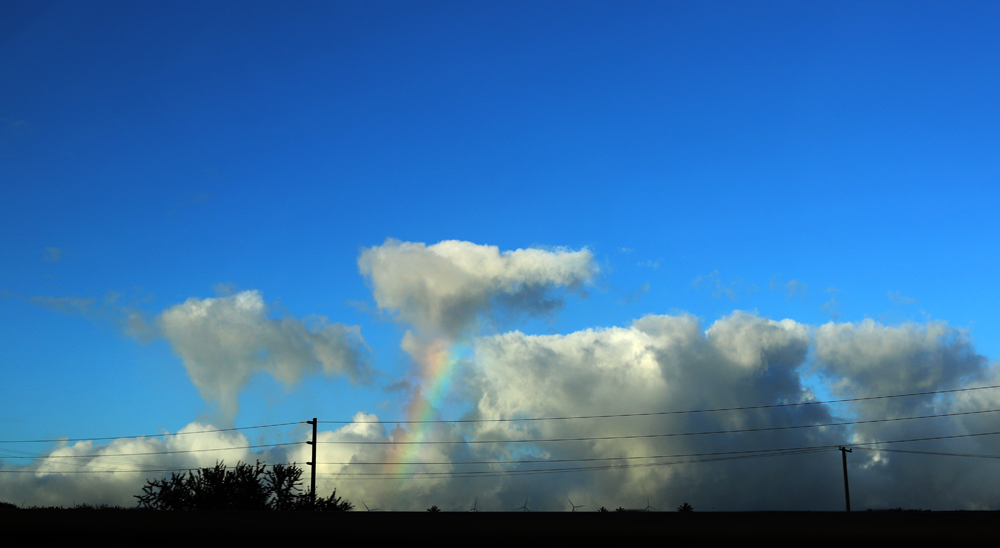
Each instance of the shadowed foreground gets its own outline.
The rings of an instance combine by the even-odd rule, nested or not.
[[[327,540],[353,533],[364,536],[377,532],[378,539],[412,539],[414,535],[457,539],[480,539],[486,536],[523,539],[568,538],[728,539],[851,540],[904,540],[993,541],[1000,533],[1000,512],[828,512],[584,513],[500,513],[356,512],[334,513],[286,512],[186,512],[127,510],[15,510],[0,513],[0,525],[9,535],[20,530],[32,535],[44,530],[46,539],[100,538],[125,542],[154,532],[158,538],[198,538]]]

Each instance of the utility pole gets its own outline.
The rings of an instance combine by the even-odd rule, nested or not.
[[[844,483],[846,503],[846,511],[850,512],[851,510],[847,468],[846,453],[852,452],[852,449],[848,449],[842,446],[838,449],[842,452],[842,458],[844,479]]]
[[[313,508],[315,508],[316,500],[316,457],[317,425],[318,423],[317,418],[313,417],[312,421],[307,421],[307,423],[312,425],[312,441],[308,441],[305,443],[312,445],[312,460],[306,464],[311,465],[311,486],[310,495]]]

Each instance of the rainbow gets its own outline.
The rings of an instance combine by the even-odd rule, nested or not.
[[[407,421],[430,421],[436,419],[436,412],[449,392],[454,375],[458,369],[456,364],[471,353],[469,345],[461,341],[457,342],[442,338],[437,338],[426,343],[420,353],[414,357],[419,367],[420,384],[413,394],[407,413]],[[425,453],[423,445],[413,444],[392,446],[390,462],[398,463],[390,466],[389,473],[402,474],[415,471],[415,466],[408,464],[420,460]],[[411,422],[409,426],[410,434],[406,441],[424,441],[428,439],[433,423],[423,422]]]

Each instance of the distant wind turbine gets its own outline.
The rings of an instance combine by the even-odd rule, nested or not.
[[[468,510],[470,512],[478,512],[477,505],[478,501],[478,497],[476,497],[473,507]]]
[[[577,508],[582,508],[587,506],[585,505],[575,505],[567,495],[567,500],[568,500],[572,507],[572,508],[571,512],[575,512]]]
[[[362,500],[362,503],[365,507],[368,512],[378,511],[380,509],[378,508],[369,508],[366,503]]]
[[[527,496],[524,505],[521,507],[516,508],[516,510],[521,510],[525,512],[530,512],[530,510],[527,506],[528,498]]]
[[[650,505],[649,497],[647,495],[647,505],[645,509],[642,511],[647,512],[651,510],[656,511],[658,510]]]

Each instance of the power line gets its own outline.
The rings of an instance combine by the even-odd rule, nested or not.
[[[103,473],[152,473],[198,471],[205,467],[190,467],[188,468],[168,468],[144,469],[84,470],[69,470],[65,471],[36,469],[32,470],[24,469],[16,470],[0,469],[0,473],[20,473],[43,474],[80,474]],[[273,467],[278,465],[289,466],[297,463],[288,463],[268,464],[264,463],[263,466],[268,467]],[[59,463],[67,465],[78,465],[75,463]]]
[[[831,404],[950,393],[1000,388],[1000,385],[985,386],[865,397],[752,406],[654,412],[572,416],[486,419],[430,420],[370,421],[318,421],[325,424],[385,424],[472,423],[522,422],[539,421],[634,417],[750,410],[812,405]],[[10,444],[17,443],[48,443],[94,441],[104,441],[122,439],[154,438],[237,431],[306,424],[310,421],[298,421],[294,422],[182,432],[121,436],[77,438],[61,438],[18,440],[0,440],[0,443]]]
[[[937,436],[899,440],[878,441],[841,444],[842,446],[862,448],[866,446],[885,444],[921,441],[928,441],[963,438],[987,436],[992,435],[1000,435],[1000,431],[966,434],[941,436]]]
[[[16,473],[45,474],[81,474],[104,473],[131,473],[170,472],[196,470],[198,468],[177,468],[175,469],[126,469],[104,470],[67,470],[63,471],[57,470],[16,470],[0,469],[0,473]]]
[[[69,442],[92,441],[101,441],[123,439],[154,438],[187,435],[213,433],[257,429],[303,424],[305,421],[294,422],[231,428],[216,429],[197,431],[141,435],[108,437],[76,438],[39,439],[31,440],[0,440],[0,443],[48,443]]]
[[[907,417],[826,423],[723,430],[677,433],[642,434],[611,436],[597,436],[562,438],[507,439],[491,440],[436,440],[390,441],[346,440],[321,441],[316,443],[329,444],[352,445],[436,445],[461,444],[529,443],[565,442],[572,441],[601,441],[625,439],[641,439],[739,433],[770,431],[866,424],[958,416],[967,415],[1000,412],[1000,408],[990,410],[971,411]]]
[[[107,454],[64,455],[40,455],[33,457],[22,457],[12,456],[6,458],[24,458],[47,459],[80,458],[99,458],[154,455],[180,454],[205,452],[238,450],[297,445],[302,445],[307,442],[302,441],[300,442],[291,442],[268,444],[264,444],[219,448],[166,451]]]
[[[665,455],[642,457],[617,457],[617,459],[642,458],[674,458],[758,454],[771,454],[819,451],[833,450],[843,446],[862,448],[874,445],[928,441],[1000,435],[1000,431],[979,433],[950,435],[892,440],[813,446],[805,446],[788,448],[766,449],[735,451]],[[301,444],[305,442],[295,442],[283,444],[275,444],[247,447],[263,447]],[[408,462],[394,463],[392,464],[418,465],[423,463]],[[585,461],[589,459],[570,459],[566,461]],[[209,451],[207,450],[181,451],[184,452]],[[541,462],[560,462],[556,460],[540,461]],[[606,460],[603,458],[596,458],[592,460]],[[872,449],[876,450],[889,450],[887,449]],[[360,463],[347,463],[351,464],[362,464]]]
[[[356,473],[324,474],[319,477],[335,477],[345,479],[393,479],[418,476],[429,477],[439,476],[458,477],[485,477],[493,475],[517,475],[547,473],[561,473],[644,467],[777,456],[784,456],[833,451],[844,445],[829,445],[681,454],[622,457],[601,457],[574,459],[564,459],[501,461],[415,462],[321,463],[327,465],[408,465],[412,466],[435,465],[466,465],[529,464],[612,461],[650,459],[689,459],[662,463],[631,463],[586,467],[553,468],[521,470],[452,471],[448,472]],[[870,447],[876,445],[1000,435],[1000,431],[877,441],[846,444],[847,446],[863,450],[980,458],[1000,459],[1000,456],[908,450]],[[110,473],[156,473],[200,470],[196,468],[169,468],[118,470],[83,470],[57,471],[0,469],[0,473],[28,473],[75,474]],[[305,442],[184,451],[112,455],[88,455],[93,457],[106,456],[130,456],[171,453],[184,453],[292,445],[301,444]]]
[[[1000,435],[1000,431],[989,432],[891,440],[847,444],[739,451],[650,456],[644,457],[622,457],[618,459],[665,458],[685,458],[690,460],[659,463],[632,463],[586,467],[576,467],[523,470],[450,471],[446,472],[388,472],[325,474],[321,477],[333,477],[348,480],[381,480],[386,479],[452,477],[456,478],[579,472],[659,466],[774,456],[781,456],[833,451],[845,446],[873,451],[888,451],[938,455],[989,458],[1000,458],[996,456],[936,452],[925,452],[895,449],[871,448],[876,445]],[[402,462],[386,464],[409,465],[432,464],[430,463]],[[564,462],[582,462],[589,459],[564,459]],[[450,464],[474,464],[476,461],[468,461]],[[604,460],[599,457],[593,460]]]
[[[757,450],[724,452],[637,456],[615,457],[597,457],[553,459],[492,460],[478,461],[456,461],[450,462],[446,461],[426,462],[404,461],[380,462],[339,462],[319,463],[323,465],[374,465],[397,466],[401,465],[412,466],[447,465],[494,465],[517,464],[535,464],[581,462],[622,461],[634,460],[690,457],[720,455],[738,455],[758,453],[767,454],[771,452],[828,451],[832,446],[817,446],[819,447],[781,449],[773,450]]]
[[[634,413],[591,415],[547,417],[523,418],[432,420],[410,420],[346,421],[318,421],[321,423],[336,424],[404,424],[458,423],[483,423],[564,420],[651,416],[749,410],[777,408],[812,405],[832,404],[916,396],[950,393],[999,388],[1000,384],[991,386],[971,387],[900,394],[816,401],[723,408]]]
[[[317,442],[328,444],[384,445],[451,444],[537,443],[576,441],[600,441],[757,432],[807,428],[827,427],[937,418],[1000,412],[1000,409],[992,409],[917,416],[828,423],[693,432],[533,439],[392,441],[351,441],[339,440]],[[558,420],[647,416],[760,409],[864,401],[1000,388],[1000,385],[986,386],[834,400],[712,409],[607,415],[510,419],[489,419],[409,421],[397,421],[406,424],[429,423],[468,423]],[[128,457],[228,451],[300,445],[307,442],[296,442],[250,445],[234,447],[107,454],[61,455],[5,455],[5,459],[60,459]],[[30,443],[152,438],[258,429],[304,424],[311,421],[294,422],[139,436],[21,440],[0,440],[0,443]],[[676,454],[659,456],[505,461],[475,461],[452,463],[327,463],[323,464],[402,465],[463,464],[516,464],[566,462],[584,462],[638,459],[679,458]],[[867,446],[897,443],[949,439],[1000,434],[1000,432],[981,433],[846,444],[861,449],[986,458],[1000,458],[996,456],[876,449]],[[838,445],[781,449],[772,451],[802,451],[825,450]],[[133,472],[133,470],[111,470],[103,471],[79,470],[65,473]],[[142,469],[135,472],[161,472],[194,469]],[[325,423],[347,423],[347,421],[318,421]],[[716,454],[745,454],[749,452],[728,452]],[[380,423],[384,421],[361,421],[358,423]],[[19,473],[23,471],[1,470],[5,473]],[[25,452],[6,449],[1,451],[19,453]],[[761,453],[773,450],[763,450],[748,453]],[[702,456],[694,454],[685,457]]]
[[[954,453],[942,452],[909,450],[897,449],[862,447],[857,447],[856,449],[875,452],[891,452],[913,454],[920,454],[942,456],[950,456],[976,458],[995,459],[1000,459],[1000,456],[996,455],[971,454],[963,453]]]
[[[450,472],[389,472],[326,474],[321,477],[351,480],[414,479],[431,479],[444,477],[459,478],[509,476],[598,471],[604,470],[651,467],[742,459],[785,456],[834,451],[833,447],[811,450],[788,450],[769,453],[761,453],[703,458],[678,461],[654,463],[624,464],[613,464],[598,466],[592,466],[515,470],[454,471]]]

